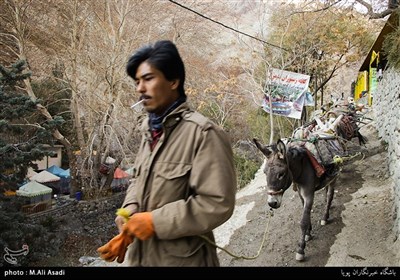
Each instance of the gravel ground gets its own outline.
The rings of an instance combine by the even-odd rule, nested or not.
[[[388,173],[387,156],[385,148],[380,141],[373,122],[361,129],[361,133],[369,139],[366,147],[361,149],[366,157],[354,160],[345,164],[337,182],[334,199],[331,210],[330,220],[326,226],[320,226],[319,219],[323,214],[324,200],[324,192],[317,192],[312,213],[313,239],[307,243],[305,260],[301,262],[295,261],[295,252],[300,233],[301,204],[297,194],[290,188],[284,195],[283,204],[280,208],[273,211],[273,216],[269,215],[269,208],[266,203],[265,184],[265,176],[260,168],[252,182],[238,192],[237,197],[237,202],[233,216],[225,223],[215,230],[216,242],[223,250],[218,249],[222,267],[363,267],[372,266],[387,267],[400,266],[400,245],[393,231],[394,214],[393,195],[394,184]],[[95,257],[91,257],[86,266],[118,266],[118,263],[106,263]],[[353,142],[354,148],[360,149],[355,141]]]

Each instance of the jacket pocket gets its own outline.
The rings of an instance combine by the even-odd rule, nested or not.
[[[167,180],[173,180],[184,176],[191,170],[192,166],[191,164],[179,163],[162,162],[158,162],[155,167],[155,170],[156,174]]]
[[[154,175],[152,183],[151,181],[150,204],[152,209],[156,208],[161,207],[166,204],[172,202],[182,199],[186,199],[190,187],[189,184],[189,179],[192,166],[191,164],[178,163],[164,162],[158,162],[154,167]]]
[[[188,258],[193,256],[199,251],[201,247],[205,245],[205,242],[201,238],[193,236],[194,237],[186,237],[178,239],[172,240],[162,240],[160,245],[163,253],[172,257],[184,258]]]

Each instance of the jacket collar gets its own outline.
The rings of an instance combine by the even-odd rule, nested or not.
[[[178,123],[179,123],[182,118],[182,114],[187,111],[190,111],[191,109],[188,104],[187,102],[184,102],[181,104],[167,115],[162,122],[163,124],[164,129],[168,130],[168,129],[173,127]],[[147,115],[147,117],[143,119],[142,124],[140,130],[143,133],[148,132],[150,129],[148,122],[149,124],[149,118]]]

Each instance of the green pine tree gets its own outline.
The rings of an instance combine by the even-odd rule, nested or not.
[[[61,120],[56,119],[55,123],[40,123],[40,116],[38,116],[36,106],[39,101],[35,101],[21,92],[21,87],[23,80],[29,78],[30,73],[26,73],[25,68],[26,63],[23,61],[18,61],[9,68],[0,65],[0,159],[0,190],[2,193],[6,190],[15,190],[19,184],[23,182],[27,173],[28,167],[36,167],[33,162],[41,159],[47,155],[52,155],[42,145],[50,143],[52,138],[49,129],[57,125]]]

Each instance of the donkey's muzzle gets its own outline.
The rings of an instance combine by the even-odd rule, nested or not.
[[[267,202],[270,207],[276,209],[280,207],[282,199],[282,195],[280,194],[276,195],[268,195],[268,197]]]

